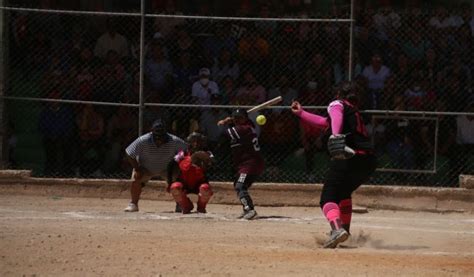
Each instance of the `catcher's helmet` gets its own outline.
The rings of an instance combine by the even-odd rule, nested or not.
[[[192,152],[205,149],[206,145],[206,142],[207,138],[203,134],[196,132],[191,132],[193,133],[189,134],[185,141],[189,144],[192,149],[190,150],[194,151]]]

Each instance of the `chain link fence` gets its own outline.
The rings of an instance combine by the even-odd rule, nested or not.
[[[230,180],[232,176],[228,147],[219,139],[223,131],[215,123],[229,114],[234,106],[252,106],[281,95],[286,107],[295,99],[307,106],[320,107],[309,111],[324,113],[323,107],[332,99],[332,87],[350,76],[357,82],[361,92],[361,104],[379,160],[379,170],[371,181],[378,184],[409,184],[439,186],[456,186],[459,173],[474,172],[472,84],[473,56],[472,34],[467,33],[466,23],[440,29],[432,19],[438,11],[409,9],[403,10],[383,9],[373,10],[356,8],[355,14],[353,47],[351,52],[350,20],[300,18],[271,20],[267,4],[257,8],[259,18],[229,18],[192,16],[169,16],[156,14],[159,9],[147,2],[147,14],[144,18],[143,68],[140,68],[140,7],[131,5],[113,11],[127,11],[131,14],[95,13],[80,14],[22,9],[3,9],[6,39],[2,46],[4,54],[4,67],[8,81],[4,88],[9,167],[32,169],[35,176],[94,177],[113,177],[128,178],[131,170],[124,160],[124,148],[138,136],[141,108],[144,132],[155,118],[163,116],[169,124],[170,132],[184,138],[193,130],[206,134],[216,155],[216,164],[211,174],[213,180]],[[267,117],[267,124],[258,127],[262,149],[267,165],[261,180],[272,182],[321,182],[329,159],[324,148],[321,131],[301,124],[285,106],[262,111]],[[345,6],[331,17],[347,18],[349,9]],[[166,14],[180,12],[167,7]],[[141,71],[144,85],[140,86]],[[250,114],[253,121],[258,114]]]

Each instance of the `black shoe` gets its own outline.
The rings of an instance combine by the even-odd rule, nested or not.
[[[331,231],[329,240],[323,245],[323,248],[336,248],[338,244],[343,242],[347,240],[349,238],[349,234],[345,229],[341,228],[340,229],[334,230]]]
[[[182,209],[181,206],[177,203],[176,202],[175,212],[178,213],[182,213]]]
[[[252,209],[253,210],[243,211],[243,213],[238,217],[236,218],[240,219],[242,219],[251,220],[253,219],[257,216],[257,212],[256,211]]]

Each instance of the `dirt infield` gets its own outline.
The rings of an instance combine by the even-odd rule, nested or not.
[[[142,200],[140,213],[127,214],[121,211],[127,203],[122,199],[109,199],[13,196],[0,195],[0,276],[44,275],[171,276],[344,276],[352,275],[391,276],[472,276],[474,272],[474,216],[470,213],[421,213],[371,210],[367,213],[354,215],[352,239],[336,250],[320,249],[320,243],[325,237],[327,226],[318,208],[288,207],[258,207],[259,219],[250,222],[234,219],[240,212],[240,207],[233,205],[210,205],[206,215],[197,214],[183,215],[172,213],[173,202]]]

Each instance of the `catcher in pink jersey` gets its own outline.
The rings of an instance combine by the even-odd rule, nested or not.
[[[352,211],[352,204],[351,195],[363,182],[367,181],[376,168],[376,160],[373,154],[373,149],[362,119],[357,107],[358,99],[353,83],[345,82],[336,89],[336,99],[328,105],[329,118],[305,112],[298,101],[293,102],[291,106],[292,112],[304,122],[329,131],[328,148],[331,159],[321,195],[320,206],[331,227],[331,230],[328,241],[324,244],[324,248],[336,248],[338,244],[344,242],[349,236]]]
[[[252,199],[249,194],[248,190],[256,179],[264,171],[264,160],[260,153],[260,147],[258,143],[258,139],[253,122],[249,119],[246,111],[242,109],[237,109],[232,113],[232,117],[228,117],[218,122],[218,125],[230,125],[225,132],[226,139],[230,141],[233,163],[237,172],[237,176],[234,185],[238,197],[243,207],[243,213],[238,217],[249,220],[254,219],[257,214],[255,210]]]

